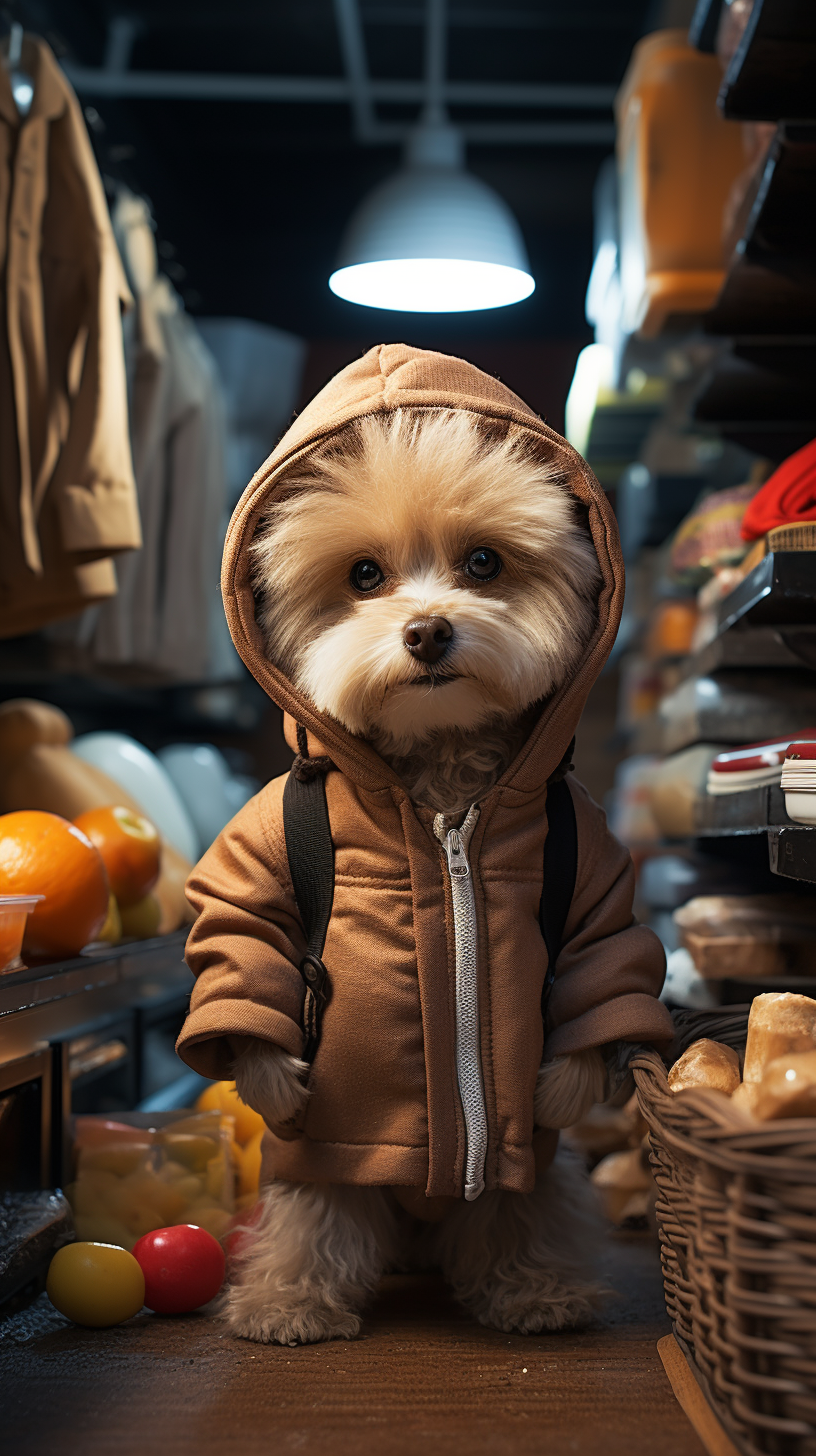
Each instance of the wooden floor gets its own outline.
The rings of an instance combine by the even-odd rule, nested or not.
[[[655,1348],[667,1328],[654,1245],[647,1235],[617,1235],[608,1274],[618,1292],[594,1327],[579,1333],[527,1337],[502,1335],[471,1324],[432,1275],[389,1278],[358,1341],[299,1348],[263,1347],[235,1339],[208,1314],[164,1320],[147,1314],[110,1331],[88,1331],[70,1325],[49,1306],[46,1297],[0,1323],[0,1450],[12,1456],[230,1456],[274,1456],[278,1453],[311,1452],[321,1456],[579,1456],[704,1456],[704,1449],[675,1402]]]

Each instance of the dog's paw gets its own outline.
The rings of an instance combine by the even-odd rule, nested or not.
[[[252,1310],[232,1311],[229,1320],[232,1332],[239,1337],[261,1343],[271,1343],[290,1346],[320,1342],[333,1339],[353,1339],[359,1334],[361,1323],[360,1317],[350,1312],[331,1312],[323,1308],[300,1305],[298,1309],[284,1313],[280,1309],[272,1311]]]
[[[547,1293],[523,1291],[503,1291],[487,1297],[473,1312],[480,1324],[508,1333],[533,1334],[572,1328],[586,1323],[594,1316],[600,1291],[589,1287],[572,1289],[556,1283]]]
[[[261,1115],[270,1128],[284,1128],[295,1120],[304,1108],[309,1094],[304,1082],[309,1070],[307,1064],[276,1045],[254,1038],[249,1040],[236,1057],[233,1070],[238,1097]]]

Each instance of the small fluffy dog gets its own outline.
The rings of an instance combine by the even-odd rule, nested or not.
[[[255,576],[269,656],[317,707],[366,740],[395,768],[416,802],[434,808],[453,827],[495,783],[519,751],[540,707],[573,673],[593,632],[601,576],[589,533],[565,481],[524,447],[523,434],[511,425],[498,437],[465,410],[406,410],[362,419],[291,474],[291,489],[269,511],[255,540]],[[474,1202],[425,1200],[418,1191],[275,1182],[263,1192],[258,1219],[247,1232],[227,1303],[233,1330],[250,1338],[288,1343],[356,1335],[362,1306],[386,1268],[405,1266],[421,1247],[423,1259],[439,1265],[458,1298],[484,1325],[530,1333],[575,1323],[589,1315],[599,1291],[593,1267],[598,1230],[586,1180],[578,1166],[561,1154],[530,1195],[488,1191]],[[297,1115],[305,1101],[305,1063],[266,1043],[236,1038],[234,1073],[240,1097],[276,1126]],[[599,1052],[590,1051],[552,1060],[540,1069],[535,1098],[536,1123],[544,1127],[567,1127],[606,1092],[606,1071]]]

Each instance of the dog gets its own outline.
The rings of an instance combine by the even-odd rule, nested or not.
[[[253,545],[255,594],[268,653],[312,704],[371,745],[397,772],[414,800],[455,825],[490,790],[520,751],[540,709],[574,673],[596,626],[600,571],[586,521],[562,474],[532,454],[516,426],[490,431],[468,410],[405,409],[361,419],[292,469],[287,489],[262,520]],[[560,1153],[531,1193],[488,1191],[475,1201],[422,1199],[421,1191],[275,1181],[263,1193],[253,1222],[244,1229],[225,1308],[235,1334],[287,1344],[357,1335],[362,1310],[384,1272],[421,1257],[438,1265],[461,1303],[485,1326],[530,1334],[584,1322],[596,1307],[600,1289],[595,1263],[601,1225],[579,1163]],[[271,1126],[286,1125],[304,1110],[307,1067],[300,1059],[263,1041],[231,1037],[237,1092]],[[607,1072],[601,1053],[593,1048],[541,1064],[535,1094],[535,1121],[539,1127],[566,1128],[607,1093]]]

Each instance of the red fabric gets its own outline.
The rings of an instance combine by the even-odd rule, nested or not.
[[[778,526],[816,519],[816,438],[785,460],[769,478],[749,503],[742,522],[741,533],[744,540],[754,540],[763,536],[770,530]]]

